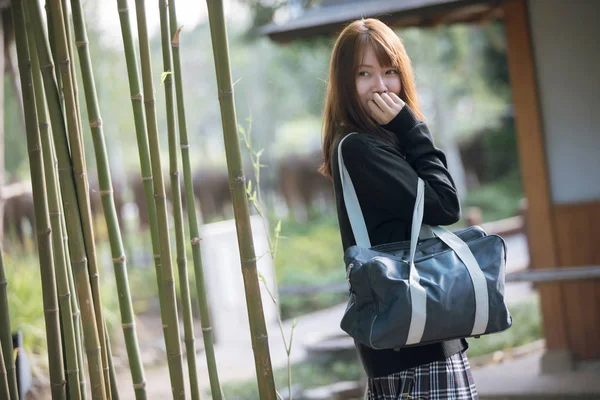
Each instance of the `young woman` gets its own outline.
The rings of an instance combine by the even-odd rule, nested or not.
[[[448,171],[444,153],[435,147],[430,133],[424,122],[417,96],[410,60],[400,39],[387,25],[375,19],[362,19],[354,22],[345,28],[338,38],[332,53],[324,117],[323,158],[322,173],[333,179],[340,228],[344,250],[355,243],[344,202],[337,159],[339,141],[349,133],[358,132],[344,140],[341,151],[364,216],[372,246],[386,243],[409,240],[418,176],[425,181],[424,223],[430,225],[447,225],[457,222],[460,217],[460,207],[455,185]],[[375,350],[355,342],[359,357],[369,378],[367,398],[374,399],[476,399],[477,395],[465,353],[468,343],[463,339],[395,350]]]

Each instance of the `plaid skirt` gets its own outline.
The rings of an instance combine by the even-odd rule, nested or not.
[[[444,361],[433,362],[383,377],[372,378],[368,379],[368,389],[365,398],[369,400],[402,400],[406,399],[433,400],[464,400],[479,399],[466,355],[461,352],[448,358]]]

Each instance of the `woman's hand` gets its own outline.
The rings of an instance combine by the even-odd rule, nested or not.
[[[392,121],[405,105],[405,102],[394,93],[385,93],[381,94],[375,93],[373,100],[369,100],[367,104],[369,108],[371,115],[380,125],[384,125]]]

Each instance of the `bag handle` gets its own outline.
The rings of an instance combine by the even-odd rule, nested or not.
[[[411,300],[413,304],[413,310],[408,344],[419,343],[425,326],[425,319],[426,297],[425,290],[420,284],[420,278],[414,262],[419,236],[422,227],[427,228],[454,251],[467,268],[473,283],[476,303],[475,321],[471,335],[485,334],[489,318],[489,301],[486,278],[467,244],[454,234],[439,226],[423,226],[422,224],[424,209],[425,185],[423,180],[418,176],[416,197],[411,228],[410,249],[410,270]],[[345,139],[354,133],[350,133],[340,140],[338,147],[338,161],[344,201],[355,241],[358,246],[364,248],[372,248],[366,225],[354,186],[344,163],[342,151],[342,145]],[[415,307],[424,312],[415,312]],[[423,317],[421,321],[419,315]]]

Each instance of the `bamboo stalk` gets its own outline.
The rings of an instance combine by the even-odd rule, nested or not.
[[[73,171],[65,127],[65,123],[59,94],[54,77],[54,66],[50,53],[48,41],[43,30],[43,21],[41,7],[37,2],[26,2],[32,22],[32,26],[36,27],[33,32],[35,37],[37,51],[39,57],[50,116],[57,159],[61,194],[62,194],[66,225],[71,266],[74,271],[74,276],[81,315],[81,323],[84,333],[83,337],[88,363],[92,396],[96,399],[106,399],[100,343],[87,264],[86,249],[84,244],[82,228],[75,189]],[[71,121],[76,120],[73,116],[68,116]]]
[[[60,74],[56,70],[55,78],[59,89],[61,104],[63,104],[64,98],[62,94],[62,78]],[[50,41],[50,45],[52,57],[55,65],[60,64],[57,57],[56,46],[54,41]],[[47,21],[52,21],[51,9],[47,4],[45,8],[46,12],[46,17]],[[55,37],[54,28],[52,24],[48,24],[47,29],[48,27],[48,34],[50,38]]]
[[[197,375],[197,361],[195,347],[195,340],[189,284],[187,260],[185,245],[183,215],[181,199],[181,189],[179,177],[178,156],[177,146],[178,142],[175,115],[175,105],[172,68],[172,64],[168,9],[166,0],[159,0],[159,6],[163,61],[163,68],[165,76],[164,83],[166,102],[167,125],[170,168],[170,175],[176,242],[176,248],[179,277],[183,319],[184,323],[184,332],[191,396],[192,400],[200,400],[200,394]]]
[[[110,378],[110,385],[112,400],[119,400],[120,398],[118,390],[118,383],[116,377],[116,372],[114,367],[111,347],[109,333],[107,327],[105,323],[104,327],[106,339],[106,344],[108,355],[109,366]],[[144,399],[145,397],[145,390],[144,392]],[[145,388],[145,381],[144,386]]]
[[[95,312],[96,324],[101,351],[105,390],[106,395],[110,400],[110,390],[109,367],[105,336],[103,328],[104,320],[99,285],[99,273],[96,254],[89,197],[89,189],[83,145],[79,108],[77,100],[77,87],[71,65],[73,61],[71,57],[68,32],[63,10],[63,0],[50,0],[50,6],[52,10],[52,23],[54,27],[57,55],[60,61],[59,68],[62,76],[65,108],[67,119],[67,129],[75,177],[75,185],[83,232],[84,245],[87,254],[89,274]]]
[[[75,30],[75,40],[78,51],[90,126],[93,140],[97,166],[100,193],[108,232],[119,299],[122,326],[136,399],[146,399],[146,385],[139,347],[135,327],[135,321],[128,278],[125,253],[115,206],[109,163],[103,129],[103,124],[100,112],[92,66],[84,17],[80,0],[71,0],[71,5]],[[116,393],[116,388],[112,391]]]
[[[183,90],[183,82],[180,57],[180,36],[181,28],[178,29],[175,0],[170,0],[169,5],[170,28],[172,39],[173,70],[174,74],[177,100],[178,123],[180,138],[180,143],[182,158],[184,183],[191,245],[192,249],[196,286],[199,303],[200,316],[211,390],[212,398],[216,400],[221,400],[222,396],[215,356],[212,328],[210,318],[202,260],[199,231],[195,203],[190,156]]]
[[[145,8],[145,0],[136,0],[136,11],[138,27],[145,105],[154,189],[154,195],[157,213],[158,229],[160,244],[161,272],[167,328],[167,349],[172,388],[174,398],[185,398],[185,392],[183,375],[182,354],[179,333],[178,315],[172,265],[166,201],[160,154],[160,148],[155,105],[154,89]]]
[[[230,71],[227,35],[222,0],[207,0],[209,20],[216,73],[225,146],[230,186],[232,195],[240,255],[249,319],[259,393],[261,400],[276,399],[276,395],[269,349],[268,344],[268,338],[262,305],[257,269],[256,257],[251,229],[244,174],[238,137],[233,88]]]
[[[8,286],[3,259],[3,253],[1,243],[0,244],[0,344],[0,348],[3,352],[4,356],[0,358],[0,363],[6,372],[10,396],[6,396],[17,400],[17,387],[15,363],[13,354],[12,336],[8,303],[8,294],[7,290]]]
[[[9,378],[4,363],[0,361],[0,397],[7,400],[11,400],[11,394],[9,390],[9,386],[8,382]],[[3,360],[3,356],[2,345],[3,343],[0,339],[0,360]]]
[[[45,185],[43,159],[38,128],[38,120],[35,105],[35,96],[33,90],[31,68],[23,8],[20,0],[11,0],[11,8],[17,45],[17,53],[21,82],[25,118],[30,169],[35,210],[35,226],[38,243],[38,250],[42,282],[42,291],[45,317],[52,399],[66,399],[66,387],[63,366],[58,304],[55,279],[50,225]]]
[[[38,56],[35,50],[36,46],[32,35],[28,35],[32,70],[33,85],[37,110],[44,165],[44,169],[48,199],[48,206],[50,222],[52,230],[52,241],[54,253],[54,261],[62,321],[63,333],[63,342],[66,358],[66,368],[69,396],[70,400],[81,399],[81,395],[79,383],[79,372],[74,324],[72,317],[71,294],[69,284],[64,245],[62,240],[61,225],[62,214],[53,162],[54,158],[51,148],[51,141],[49,128],[50,124],[48,119]],[[32,29],[29,19],[27,17],[27,26],[28,30]]]
[[[128,5],[126,0],[117,0],[127,68],[131,99],[135,125],[142,180],[150,226],[153,257],[155,265],[160,310],[163,329],[163,337],[167,346],[167,318],[165,313],[166,307],[162,282],[162,268],[160,256],[160,241],[158,231],[157,215],[154,197],[154,189],[146,124],[144,113],[143,98],[140,82],[137,62],[135,52]],[[168,370],[172,373],[171,363]]]

